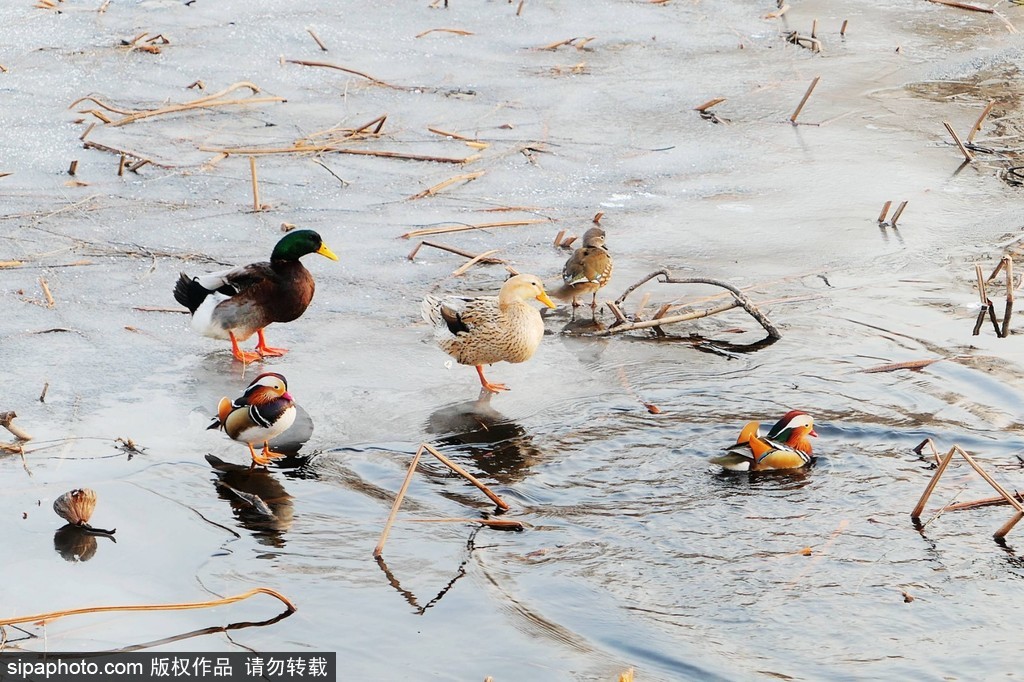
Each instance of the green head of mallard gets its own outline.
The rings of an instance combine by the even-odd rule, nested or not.
[[[296,261],[308,254],[315,253],[336,261],[338,257],[323,242],[319,234],[312,230],[303,229],[290,232],[279,240],[272,253],[270,261]]]

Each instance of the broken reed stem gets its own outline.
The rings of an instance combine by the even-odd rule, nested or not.
[[[1019,512],[1024,513],[1024,506],[1012,496],[983,469],[972,456],[954,444],[954,447],[959,453],[989,485]]]
[[[816,39],[817,21],[815,18],[812,22],[811,37],[812,39]]]
[[[899,219],[908,203],[908,201],[903,201],[897,208],[891,219],[890,223],[892,227],[896,227]]]
[[[73,176],[76,174],[78,165],[78,159],[72,161],[67,172],[69,175]]]
[[[887,214],[890,207],[891,207],[892,201],[890,200],[885,202],[879,215],[877,222],[880,224],[884,223]]]
[[[987,294],[987,289],[984,277],[980,264],[976,264],[976,276],[980,298],[980,302],[983,307],[988,307],[990,304]]]
[[[911,519],[918,522],[922,512],[929,498],[933,492],[939,480],[950,463],[955,452],[955,445],[943,457],[917,504],[911,512]]]
[[[968,150],[952,127],[949,122],[943,121],[943,125],[951,136],[967,162],[973,161],[973,154]]]
[[[493,502],[501,509],[506,512],[509,508],[509,505],[493,492],[483,483],[473,476],[467,471],[446,457],[429,444],[423,444],[423,447],[446,466],[456,473],[462,476],[484,493]]]
[[[259,587],[238,595],[209,601],[165,604],[102,606],[78,608],[4,619],[0,619],[0,627],[24,623],[45,623],[62,617],[85,614],[127,611],[150,611],[181,610],[209,608],[230,604],[247,599],[257,594],[266,594],[279,600],[285,605],[289,613],[295,612],[296,608],[292,602],[280,593],[270,588]]]
[[[254,156],[250,156],[249,161],[253,194],[253,211],[258,213],[261,209],[256,165],[256,161]]]
[[[39,402],[45,403],[45,398],[48,391],[49,386],[49,382],[44,382],[43,388],[39,397]]]
[[[812,93],[816,86],[820,80],[820,75],[819,77],[815,77],[804,94],[796,109],[791,116],[790,119],[791,124],[795,125],[798,117]]]
[[[841,27],[840,32],[840,36],[844,38],[848,25],[848,20],[844,20]]]
[[[305,153],[331,153],[372,156],[408,160],[458,164],[464,164],[477,159],[478,155],[460,158],[412,154],[398,152],[352,149],[341,147],[334,144],[325,144],[321,145],[295,145],[291,147],[265,148],[221,148],[202,146],[198,147],[200,151],[232,155],[255,155]]]
[[[55,301],[51,293],[45,278],[41,277],[40,276],[39,280],[48,308],[53,308],[55,304]]]
[[[117,174],[119,177],[123,176],[125,168],[127,164],[127,155],[121,152],[119,160],[119,164]]]
[[[556,248],[561,246],[561,242],[567,230],[563,229],[558,231],[554,240],[554,245]]]
[[[400,90],[409,90],[413,88],[393,85],[363,72],[338,65],[326,62],[303,60],[284,59],[284,63],[288,63],[305,66],[314,67],[328,68],[337,70],[367,79],[377,85]]]
[[[971,501],[949,504],[942,508],[942,512],[949,511],[957,511],[983,507],[1007,504],[1007,500],[1001,496],[995,496]],[[1019,501],[1024,502],[1024,495],[1015,492],[1014,497]]]
[[[498,252],[500,249],[492,249],[474,257],[454,271],[451,276],[456,277],[461,276],[472,267],[483,260]]]
[[[487,526],[492,528],[501,529],[523,530],[524,526],[522,522],[509,519],[475,518],[451,517],[443,518],[421,519],[408,519],[407,521],[411,523],[473,523]]]
[[[550,219],[526,219],[528,220],[510,221],[502,221],[485,223],[462,225],[451,225],[443,227],[414,230],[401,235],[401,237],[406,239],[436,234],[443,234],[473,230],[523,226],[550,222]]]
[[[992,14],[994,10],[990,8],[967,4],[953,0],[928,0],[929,2],[958,8],[966,10]]]
[[[700,112],[704,112],[713,107],[727,100],[723,97],[719,97],[708,101],[694,108],[694,110]]]
[[[1006,277],[1007,286],[1006,299],[1008,304],[1012,304],[1014,300],[1014,288],[1015,286],[1013,272],[1013,260],[1008,256],[1004,256],[1002,260],[1005,264],[1004,268]]]
[[[506,262],[502,259],[498,258],[487,257],[483,254],[478,255],[468,251],[454,247],[424,240],[420,242],[408,256],[408,260],[413,260],[419,249],[423,246],[427,246],[471,259],[479,259],[478,262],[482,262],[490,264],[501,264]]]
[[[329,50],[312,28],[307,28],[307,31],[322,51],[326,52]]]
[[[9,411],[7,412],[0,413],[0,426],[2,426],[19,440],[24,441],[29,441],[33,437],[19,427],[13,424],[13,420],[18,417],[14,411]]]
[[[388,536],[393,525],[399,509],[409,486],[418,463],[425,446],[422,443],[417,450],[412,460],[408,469],[407,474],[396,496],[390,512],[378,542],[372,553],[374,558],[380,557]]]
[[[967,142],[972,143],[976,135],[980,130],[983,122],[995,105],[996,101],[992,99],[987,105],[979,116],[972,127],[970,132],[967,137]]]
[[[415,38],[421,38],[434,32],[448,33],[463,36],[470,36],[474,35],[473,32],[461,29],[447,28],[437,28],[424,31],[416,35]]]
[[[459,182],[470,182],[484,175],[486,171],[478,171],[464,174],[452,177],[414,195],[408,198],[411,200],[415,200],[434,195],[446,188]]]

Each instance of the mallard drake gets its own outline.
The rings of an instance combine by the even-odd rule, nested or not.
[[[746,471],[799,468],[811,462],[812,444],[808,437],[815,437],[813,418],[803,411],[793,410],[784,415],[771,429],[765,437],[760,436],[759,422],[751,421],[742,430],[735,445],[728,449],[728,454],[711,459],[711,462],[729,470]]]
[[[296,230],[283,236],[275,247],[268,262],[258,262],[196,277],[181,273],[174,289],[174,298],[192,313],[191,329],[209,337],[230,340],[234,357],[243,362],[251,362],[266,356],[282,356],[288,349],[268,347],[263,329],[272,322],[290,322],[303,314],[313,297],[315,285],[312,276],[299,260],[304,255],[316,253],[333,260],[339,259],[323,242],[319,234],[311,230]],[[238,344],[255,334],[259,337],[254,353],[241,350]]]
[[[564,284],[551,294],[561,300],[571,300],[574,308],[579,306],[578,297],[589,293],[593,294],[591,308],[597,309],[596,297],[598,290],[609,282],[613,269],[613,260],[605,245],[605,231],[598,226],[588,230],[583,236],[581,247],[575,251],[565,263],[562,274]]]
[[[475,366],[483,389],[494,393],[509,389],[503,384],[490,383],[484,376],[483,365],[502,361],[518,363],[528,360],[535,352],[544,334],[544,326],[540,312],[527,301],[536,300],[551,308],[556,307],[546,293],[540,279],[533,275],[521,274],[509,278],[503,285],[497,297],[449,297],[442,299],[432,296],[425,297],[421,306],[422,317],[434,326],[436,343],[460,364]]]
[[[270,450],[269,441],[287,431],[295,421],[296,407],[293,399],[287,388],[287,381],[283,375],[276,373],[264,373],[257,376],[240,396],[233,401],[224,396],[220,401],[217,414],[207,429],[223,429],[231,439],[247,444],[252,458],[253,465],[267,466],[274,458],[283,456]],[[263,442],[262,454],[257,454],[252,444]]]

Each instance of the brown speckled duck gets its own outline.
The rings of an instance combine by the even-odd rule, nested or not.
[[[494,393],[509,389],[503,384],[490,383],[484,376],[483,365],[503,361],[518,364],[531,358],[543,337],[544,327],[540,312],[527,301],[537,300],[551,308],[555,306],[544,290],[541,280],[533,275],[521,274],[510,278],[503,285],[497,297],[449,297],[442,299],[432,296],[425,297],[421,307],[423,318],[434,326],[436,343],[460,364],[475,366],[483,389]]]
[[[209,337],[230,340],[234,357],[243,362],[251,362],[266,356],[282,356],[288,349],[269,347],[264,339],[264,328],[272,322],[290,322],[303,314],[312,299],[315,287],[313,277],[298,259],[314,252],[333,260],[339,259],[323,242],[319,234],[311,230],[296,230],[285,235],[275,246],[269,262],[258,262],[196,277],[181,273],[174,289],[174,298],[192,313],[191,329]],[[255,333],[259,337],[254,353],[240,350],[238,343],[251,337]]]
[[[293,399],[287,388],[287,381],[283,375],[276,373],[263,373],[254,378],[242,395],[232,401],[225,397],[220,400],[217,414],[207,429],[223,429],[231,439],[247,444],[254,465],[267,466],[274,458],[282,456],[270,450],[269,441],[284,433],[294,423],[297,410]],[[262,442],[263,448],[261,455],[256,453],[252,444]]]
[[[584,234],[581,247],[575,251],[566,262],[563,269],[563,286],[551,293],[561,300],[571,300],[574,308],[579,306],[578,298],[588,293],[593,294],[591,308],[596,309],[597,305],[596,300],[597,292],[609,282],[613,269],[613,260],[605,245],[605,231],[598,226],[590,229]]]

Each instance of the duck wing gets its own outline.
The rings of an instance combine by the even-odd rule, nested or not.
[[[258,286],[264,283],[274,281],[277,277],[269,262],[260,262],[236,267],[228,270],[206,274],[196,277],[195,281],[207,291],[220,293],[226,296],[234,296]]]
[[[563,279],[566,285],[571,286],[584,283],[591,283],[603,286],[610,277],[612,269],[612,260],[610,254],[602,247],[583,247],[574,252],[567,261],[563,269]]]

